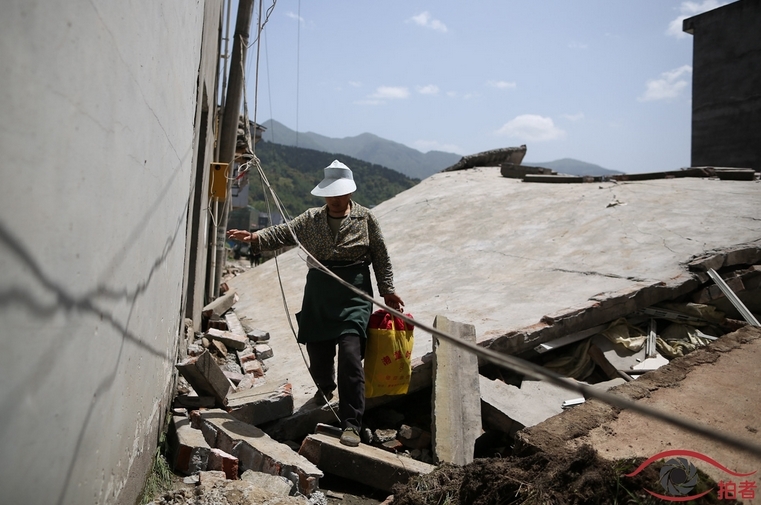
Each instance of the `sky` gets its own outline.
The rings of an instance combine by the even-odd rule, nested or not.
[[[261,39],[255,40],[259,6],[256,2],[247,61],[247,98],[250,117],[260,123],[272,118],[297,131],[341,138],[370,133],[424,152],[436,150],[466,155],[497,148],[528,145],[524,164],[573,158],[626,173],[674,170],[690,166],[691,130],[692,36],[682,31],[682,20],[730,2],[717,0],[678,1],[674,0],[511,0],[437,1],[277,0],[267,18],[273,0],[264,0],[262,17],[267,19]],[[233,3],[233,25],[237,6]]]

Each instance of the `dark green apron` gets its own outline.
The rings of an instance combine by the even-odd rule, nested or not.
[[[298,343],[304,343],[331,340],[348,333],[354,333],[366,339],[366,331],[373,304],[353,292],[325,273],[315,268],[310,268],[308,272],[301,311],[295,315],[299,326]],[[347,262],[322,262],[342,279],[368,294],[373,296],[369,266],[363,264],[346,266]]]

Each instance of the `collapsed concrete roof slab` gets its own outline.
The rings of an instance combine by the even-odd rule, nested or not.
[[[437,314],[475,326],[479,343],[510,353],[531,348],[547,340],[603,323],[697,287],[700,283],[686,265],[696,257],[710,257],[717,249],[735,247],[761,249],[761,183],[694,178],[567,185],[536,185],[502,177],[498,166],[436,174],[373,209],[380,222],[394,266],[396,289],[415,318],[430,326]],[[229,281],[229,285],[241,295],[234,310],[252,326],[270,331],[275,355],[270,364],[271,380],[292,382],[295,408],[305,403],[315,391],[292,332],[281,300],[276,262],[269,261]],[[293,249],[279,257],[278,265],[291,319],[300,308],[306,272],[303,253]],[[413,358],[431,351],[431,335],[416,330]]]
[[[526,454],[539,451],[554,454],[565,449],[587,444],[593,447],[601,457],[610,460],[651,457],[665,450],[688,450],[700,452],[734,472],[754,472],[761,468],[761,459],[749,443],[761,444],[761,391],[756,380],[743,380],[751,370],[756,370],[761,356],[761,328],[746,326],[715,341],[705,347],[673,360],[669,364],[634,381],[616,387],[613,391],[618,395],[710,428],[717,434],[726,434],[749,442],[744,451],[718,440],[699,435],[627,409],[622,411],[596,400],[592,400],[519,432],[516,441],[516,454]],[[694,458],[694,464],[716,481],[738,479],[712,464]],[[754,475],[747,479],[753,481],[758,478]]]

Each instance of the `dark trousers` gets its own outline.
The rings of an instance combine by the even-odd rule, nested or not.
[[[326,394],[336,389],[334,360],[338,344],[338,380],[339,412],[342,428],[353,427],[357,429],[361,428],[363,414],[365,407],[365,382],[362,361],[364,355],[365,341],[356,334],[345,334],[336,339],[306,343],[307,350],[310,360],[310,372],[318,388]]]

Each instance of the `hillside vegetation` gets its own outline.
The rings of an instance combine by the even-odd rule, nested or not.
[[[399,143],[388,140],[369,133],[363,133],[354,137],[333,138],[311,132],[297,132],[274,120],[270,119],[262,124],[266,129],[261,137],[265,140],[283,145],[294,146],[332,153],[339,153],[386,167],[404,174],[411,178],[422,179],[434,174],[459,161],[462,155],[439,151],[431,151],[424,153]]]
[[[309,208],[324,205],[324,199],[310,195],[310,191],[322,180],[324,173],[323,169],[337,159],[351,168],[358,188],[353,197],[354,201],[368,207],[374,206],[417,184],[419,180],[410,178],[394,170],[345,155],[287,146],[268,142],[258,142],[255,152],[272,187],[282,202],[288,214],[295,216]],[[258,174],[251,172],[249,180],[249,204],[260,211],[267,212],[268,208],[266,203],[262,184]],[[271,208],[273,212],[277,210],[268,193]]]

